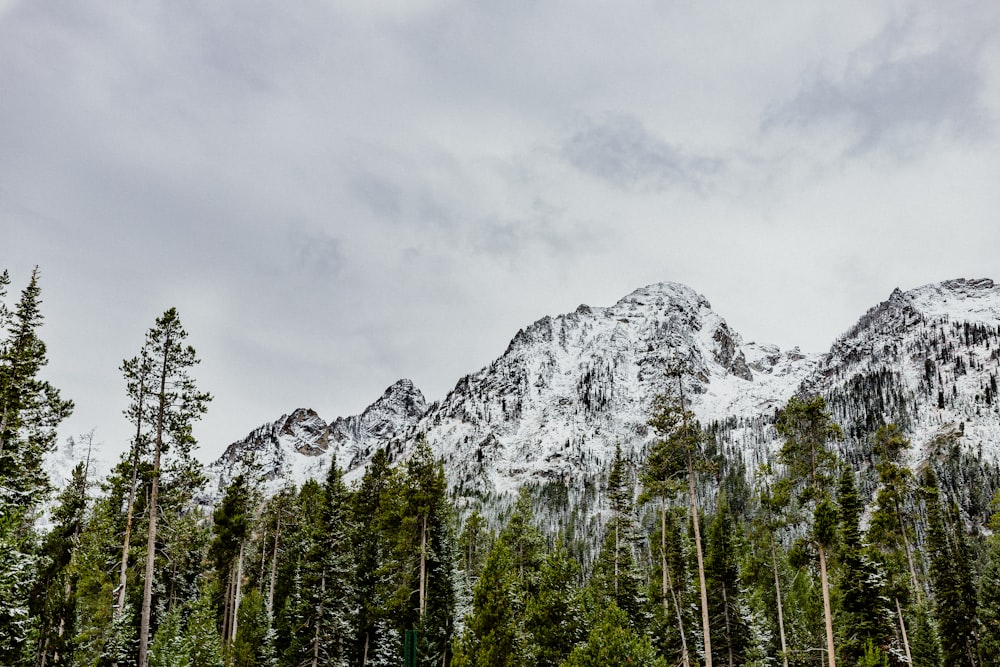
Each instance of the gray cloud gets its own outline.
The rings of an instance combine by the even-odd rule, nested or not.
[[[569,138],[562,147],[561,154],[574,166],[581,171],[625,190],[661,190],[680,188],[701,192],[710,188],[712,180],[726,167],[722,159],[687,155],[678,147],[666,142],[647,131],[640,120],[631,116],[618,114],[610,117],[600,123],[592,123]]]
[[[848,154],[859,155],[881,148],[902,156],[920,148],[928,138],[942,132],[952,138],[979,138],[990,129],[988,114],[981,100],[985,84],[983,69],[983,42],[966,30],[956,35],[937,36],[938,41],[931,49],[923,45],[928,38],[921,34],[919,20],[890,21],[877,37],[854,51],[840,72],[827,67],[814,67],[804,77],[800,88],[791,99],[770,109],[762,122],[765,130],[791,126],[807,129],[844,124],[850,133],[846,148]]]

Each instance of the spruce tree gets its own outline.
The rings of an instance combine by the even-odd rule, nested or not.
[[[529,649],[530,663],[542,667],[557,667],[584,637],[583,601],[580,586],[580,566],[569,554],[560,536],[542,561],[536,594],[526,599],[524,629],[531,642]]]
[[[857,491],[853,471],[845,466],[841,473],[837,495],[841,535],[839,559],[841,563],[839,581],[840,612],[838,619],[839,638],[838,645],[842,664],[853,664],[861,661],[868,653],[868,645],[886,646],[892,633],[887,621],[895,611],[888,606],[885,585],[886,578],[863,544],[860,529],[860,523],[863,506]]]
[[[388,630],[390,623],[390,600],[392,596],[393,544],[401,512],[397,506],[399,481],[397,472],[391,467],[386,450],[382,448],[375,452],[352,499],[351,510],[353,551],[355,555],[355,594],[354,654],[359,665],[382,664],[381,656],[398,654],[394,639]]]
[[[971,573],[962,535],[964,528],[960,523],[949,530],[936,476],[929,465],[924,471],[921,481],[921,492],[924,498],[927,514],[927,548],[930,561],[930,576],[935,599],[936,614],[942,639],[941,645],[943,664],[958,667],[975,667],[978,663],[978,649],[976,645],[976,597],[971,592]]]
[[[41,563],[36,552],[35,512],[49,489],[49,482],[42,466],[43,455],[54,446],[57,425],[72,411],[72,402],[63,400],[54,386],[38,377],[47,362],[46,347],[37,334],[42,321],[39,279],[40,275],[36,266],[13,312],[3,305],[10,279],[6,271],[0,274],[0,413],[0,564],[0,649],[0,664],[16,664],[37,629],[36,618],[29,613],[30,596]]]
[[[670,487],[670,480],[680,475],[686,476],[691,521],[694,533],[695,550],[698,569],[704,652],[707,667],[712,666],[711,633],[696,488],[696,473],[705,470],[708,464],[704,454],[704,434],[694,415],[685,405],[682,369],[672,369],[672,373],[677,379],[677,391],[675,395],[667,394],[658,395],[654,401],[653,415],[648,423],[655,431],[659,437],[650,450],[644,484],[658,494],[666,494]],[[668,574],[664,568],[664,578]]]
[[[818,552],[826,634],[827,660],[829,667],[836,667],[836,655],[828,574],[827,554],[836,539],[837,512],[829,493],[837,457],[829,448],[830,441],[841,438],[843,433],[832,420],[822,397],[817,396],[809,399],[791,398],[779,415],[776,425],[777,433],[785,439],[778,460],[786,466],[788,478],[796,482],[801,490],[801,501],[813,504],[813,521],[812,540]]]
[[[639,571],[636,554],[636,545],[638,538],[632,499],[633,482],[619,445],[617,444],[608,478],[607,493],[612,515],[605,529],[605,539],[594,568],[591,585],[599,599],[614,602],[629,618],[630,623],[636,628],[645,629],[648,620],[645,616],[645,599],[643,579]]]
[[[741,585],[739,571],[738,540],[740,532],[732,514],[725,493],[720,491],[715,515],[708,528],[705,565],[707,586],[709,591],[710,618],[713,628],[715,661],[732,667],[744,664],[750,637],[746,619],[741,613]]]
[[[473,596],[473,612],[466,621],[464,634],[457,645],[452,666],[457,667],[512,667],[523,664],[527,658],[523,638],[521,624],[524,608],[524,593],[517,576],[517,569],[514,556],[505,540],[498,540],[489,553],[481,576],[475,586]]]
[[[37,664],[58,665],[72,664],[77,621],[76,600],[79,571],[74,556],[86,518],[88,481],[87,462],[80,462],[72,471],[70,481],[57,499],[57,505],[52,515],[53,527],[43,540],[42,547],[43,558],[38,581],[32,596],[32,613],[40,622],[35,661]]]
[[[991,503],[992,514],[989,525],[993,533],[988,539],[984,565],[979,579],[978,596],[979,619],[981,624],[980,647],[984,665],[1000,664],[1000,492],[998,492]]]
[[[562,667],[605,667],[609,665],[634,665],[646,667],[666,667],[667,663],[663,658],[657,656],[648,637],[632,628],[624,612],[612,604],[602,610],[585,643],[575,648],[564,663]]]

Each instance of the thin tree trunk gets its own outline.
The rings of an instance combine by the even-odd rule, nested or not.
[[[223,619],[221,636],[224,648],[228,646],[229,643],[231,616],[232,618],[231,605],[233,589],[234,570],[230,567],[227,579],[227,585],[224,597]]]
[[[145,568],[139,643],[139,667],[148,667],[148,652],[151,610],[152,589],[155,561],[155,545],[157,525],[157,507],[159,488],[159,479],[161,450],[159,440],[156,445],[149,512],[149,527]]]
[[[258,582],[263,582],[265,579],[267,560],[267,556],[265,547],[267,538],[267,532],[265,528],[261,543],[261,557],[260,574]]]
[[[690,504],[695,539],[700,588],[704,646],[706,667],[712,667],[711,643],[706,581],[702,550],[698,513],[695,492],[693,465],[689,454],[688,459],[688,469]]]
[[[734,657],[732,647],[732,639],[729,616],[728,599],[726,586],[722,585],[722,590],[724,618],[724,623],[727,643],[728,667],[734,667]]]
[[[126,597],[127,579],[127,569],[133,520],[135,498],[137,489],[137,482],[139,459],[139,447],[141,436],[143,406],[145,394],[140,374],[140,385],[138,402],[137,429],[133,445],[132,470],[127,507],[127,514],[125,532],[123,541],[122,554],[119,576],[119,583],[117,600],[113,615],[113,619],[117,621],[123,611]]]
[[[274,547],[272,555],[270,578],[267,603],[268,627],[270,628],[273,617],[273,611],[274,595],[276,583],[276,564],[281,526],[279,513],[276,532],[274,538]]]
[[[154,460],[152,475],[152,487],[149,508],[149,529],[148,534],[139,642],[139,667],[148,667],[148,655],[152,589],[155,561],[155,545],[157,525],[157,509],[164,427],[164,420],[166,408],[166,381],[169,364],[169,351],[171,343],[171,337],[169,333],[165,337],[163,348],[163,360],[160,381]]]
[[[241,589],[243,571],[244,542],[241,541],[237,562],[236,577],[234,587],[234,595],[232,611],[232,618],[231,641],[235,642],[237,634],[238,624],[238,611],[241,600]]]
[[[619,551],[620,547],[619,540],[619,525],[616,517],[615,522],[615,544],[614,567],[614,586],[616,601],[619,594]]]
[[[821,543],[818,547],[820,565],[821,583],[824,606],[828,660],[828,667],[836,667],[836,659],[834,641],[831,606],[826,563],[825,550]]]
[[[668,592],[673,601],[676,613],[682,648],[682,662],[685,667],[690,665],[682,616],[679,601],[673,588],[666,557],[666,508],[665,499],[661,499],[661,563],[663,578],[664,611],[667,613],[668,604],[667,599]]]
[[[325,570],[321,576],[321,594],[320,601],[318,606],[314,637],[313,648],[312,667],[318,667],[319,661],[319,642],[321,622],[323,611],[323,601],[325,598],[325,583],[326,579]]]
[[[773,536],[771,536],[770,541],[771,554],[775,585],[778,621],[783,667],[788,667],[788,658],[783,617],[783,604],[780,586],[779,575]]]
[[[419,610],[420,618],[422,621],[425,610],[426,596],[425,598],[426,588],[426,539],[427,515],[425,514],[422,521],[421,540],[420,565],[419,596]]]
[[[912,659],[906,630],[904,617],[898,597],[895,598],[895,599],[900,626],[901,631],[901,635],[903,642],[906,656],[907,664],[912,665]]]
[[[906,556],[911,577],[911,581],[918,605],[922,605],[922,599],[921,590],[917,578],[914,562],[910,548],[900,508],[898,502],[895,502],[896,508],[897,518],[899,522],[901,534],[903,542],[904,550]]]
[[[367,664],[367,660],[368,654],[370,633],[366,631],[365,636],[364,648],[363,649],[362,667],[365,667]]]

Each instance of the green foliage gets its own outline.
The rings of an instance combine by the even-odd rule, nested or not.
[[[40,309],[39,271],[36,266],[14,310],[10,312],[4,301],[10,280],[6,270],[0,276],[0,565],[0,664],[15,664],[29,656],[32,642],[39,637],[38,618],[29,612],[39,571],[48,561],[37,554],[38,543],[33,524],[36,509],[49,490],[49,483],[42,466],[43,455],[54,446],[57,425],[72,412],[73,403],[61,399],[57,389],[38,375],[47,363],[46,347],[37,334],[43,320]]]
[[[976,616],[976,599],[972,585],[972,574],[964,540],[964,528],[958,519],[950,528],[946,523],[946,516],[940,500],[936,477],[929,466],[924,472],[921,491],[926,503],[928,525],[927,548],[929,553],[931,582],[934,593],[936,613],[942,638],[946,638],[941,643],[943,662],[950,666],[976,666],[978,649],[975,644]]]
[[[605,667],[609,665],[632,665],[646,667],[666,667],[667,663],[663,658],[657,656],[648,637],[639,633],[631,627],[626,614],[612,603],[603,611],[584,644],[574,649],[562,667]]]
[[[990,526],[994,533],[988,540],[986,554],[982,571],[979,579],[978,598],[979,620],[981,625],[980,648],[984,664],[1000,664],[1000,492],[994,499],[992,505],[994,512],[991,517]]]
[[[230,658],[232,667],[254,667],[265,663],[266,647],[265,639],[268,624],[264,600],[260,591],[252,588],[242,600],[238,612],[237,635],[230,651]]]

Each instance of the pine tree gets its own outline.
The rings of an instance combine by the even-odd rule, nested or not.
[[[682,377],[683,373],[680,369],[671,371],[677,378],[677,396],[666,394],[658,396],[654,402],[653,416],[648,422],[654,429],[659,437],[651,449],[648,459],[645,486],[660,495],[666,494],[670,487],[669,481],[680,474],[686,474],[688,490],[690,515],[693,529],[700,587],[704,654],[707,667],[712,667],[711,634],[697,499],[695,489],[695,474],[707,467],[707,461],[703,453],[704,434],[694,415],[685,405]],[[666,567],[663,576],[667,577]]]
[[[351,508],[351,518],[353,529],[353,546],[356,562],[354,591],[356,608],[353,651],[358,665],[379,664],[378,656],[390,652],[395,656],[396,646],[386,629],[389,622],[393,541],[400,512],[397,506],[399,481],[397,475],[390,465],[386,449],[380,449],[375,452],[353,497]]]
[[[580,565],[569,556],[561,537],[543,560],[536,593],[526,601],[524,631],[530,638],[531,645],[529,651],[531,664],[541,667],[557,667],[584,637],[583,603],[580,588]]]
[[[396,547],[397,563],[401,566],[397,599],[403,603],[396,625],[400,633],[410,628],[417,630],[419,660],[434,663],[449,660],[456,604],[454,568],[458,558],[452,534],[452,510],[446,496],[447,488],[442,464],[433,455],[425,440],[421,437],[417,441],[413,452],[405,464],[405,474],[401,497],[400,532]]]
[[[222,500],[213,512],[213,538],[209,550],[209,556],[213,563],[219,582],[226,582],[218,588],[222,595],[218,605],[221,612],[223,644],[228,645],[235,640],[238,629],[237,611],[240,606],[242,575],[246,544],[250,532],[253,508],[253,495],[245,475],[241,474],[235,477],[227,488]]]
[[[595,565],[591,585],[600,600],[613,601],[629,618],[634,627],[645,629],[648,623],[645,613],[645,598],[642,577],[639,571],[636,555],[638,536],[633,507],[632,496],[633,483],[620,448],[617,444],[608,478],[607,493],[611,507],[612,515],[605,529],[605,540]]]
[[[981,624],[980,647],[984,665],[1000,664],[1000,492],[998,492],[991,503],[992,515],[990,521],[990,527],[993,533],[988,540],[984,565],[979,579],[978,596],[979,619]]]
[[[36,618],[29,614],[30,594],[34,586],[40,563],[36,550],[36,536],[33,524],[35,511],[49,489],[48,479],[42,467],[42,456],[54,446],[57,425],[72,411],[72,402],[61,399],[57,388],[37,377],[47,362],[46,347],[37,332],[43,320],[40,310],[39,271],[36,267],[13,312],[9,311],[3,303],[10,280],[6,270],[0,276],[0,385],[0,564],[0,649],[0,664],[16,664],[37,629]]]
[[[823,398],[818,396],[810,399],[791,398],[779,415],[776,425],[777,433],[785,439],[778,460],[785,465],[788,478],[795,481],[801,488],[801,501],[814,504],[812,540],[818,551],[826,632],[827,660],[829,667],[836,667],[836,657],[826,555],[836,538],[837,513],[829,494],[836,457],[829,448],[829,441],[843,437],[840,428],[832,421]]]
[[[904,609],[914,595],[917,606],[921,606],[923,601],[922,586],[918,580],[913,548],[914,540],[910,518],[906,511],[913,494],[912,476],[909,470],[899,462],[902,454],[910,444],[896,424],[882,425],[875,434],[873,450],[876,456],[876,466],[879,476],[879,487],[866,539],[880,555],[887,573],[886,594],[892,597],[903,651],[912,661],[912,654]]]
[[[855,483],[853,470],[845,467],[842,471],[838,488],[837,500],[839,507],[841,540],[840,553],[841,569],[838,589],[840,596],[840,613],[838,617],[840,659],[842,664],[853,664],[861,661],[869,655],[868,645],[886,646],[892,633],[886,622],[895,611],[888,607],[885,586],[885,577],[864,547],[860,531],[860,521],[863,508]]]
[[[74,557],[86,519],[89,464],[89,458],[73,468],[70,481],[57,499],[57,505],[52,515],[53,527],[43,540],[42,551],[44,558],[37,586],[32,596],[32,614],[40,620],[38,643],[35,660],[37,664],[55,665],[72,664],[77,616],[76,600],[79,571]],[[87,436],[88,443],[92,442],[92,433]]]
[[[741,612],[741,587],[738,564],[737,541],[739,532],[729,507],[725,492],[720,492],[715,516],[708,527],[705,565],[707,586],[709,591],[710,618],[713,628],[715,660],[731,667],[744,664],[749,643],[749,629]]]
[[[192,465],[191,450],[195,442],[192,433],[192,423],[204,413],[211,398],[207,393],[199,392],[188,370],[198,363],[194,347],[184,345],[187,334],[182,327],[176,310],[171,308],[161,316],[147,334],[141,357],[148,358],[155,377],[150,410],[141,417],[148,415],[153,451],[152,469],[148,511],[148,523],[143,592],[139,636],[139,667],[147,667],[149,661],[148,650],[151,637],[153,606],[152,602],[155,573],[160,488],[163,474],[164,457],[171,449],[173,457],[183,463],[185,472]]]
[[[921,483],[927,514],[927,548],[930,561],[930,572],[935,601],[936,614],[942,638],[942,657],[944,664],[957,667],[978,665],[978,652],[976,644],[976,621],[975,596],[972,592],[970,566],[961,536],[965,529],[960,525],[954,527],[954,531],[949,531],[935,473],[929,465],[924,471]]]
[[[522,636],[521,621],[524,608],[524,593],[518,580],[515,559],[505,540],[498,540],[489,553],[481,576],[475,586],[473,596],[473,613],[466,621],[464,634],[457,645],[452,666],[457,667],[503,667],[523,664],[527,656]]]
[[[648,637],[639,633],[631,627],[625,613],[612,604],[604,609],[585,643],[572,651],[567,660],[563,663],[563,667],[605,667],[609,665],[634,665],[646,667],[666,667],[667,663],[662,657],[657,657]]]

